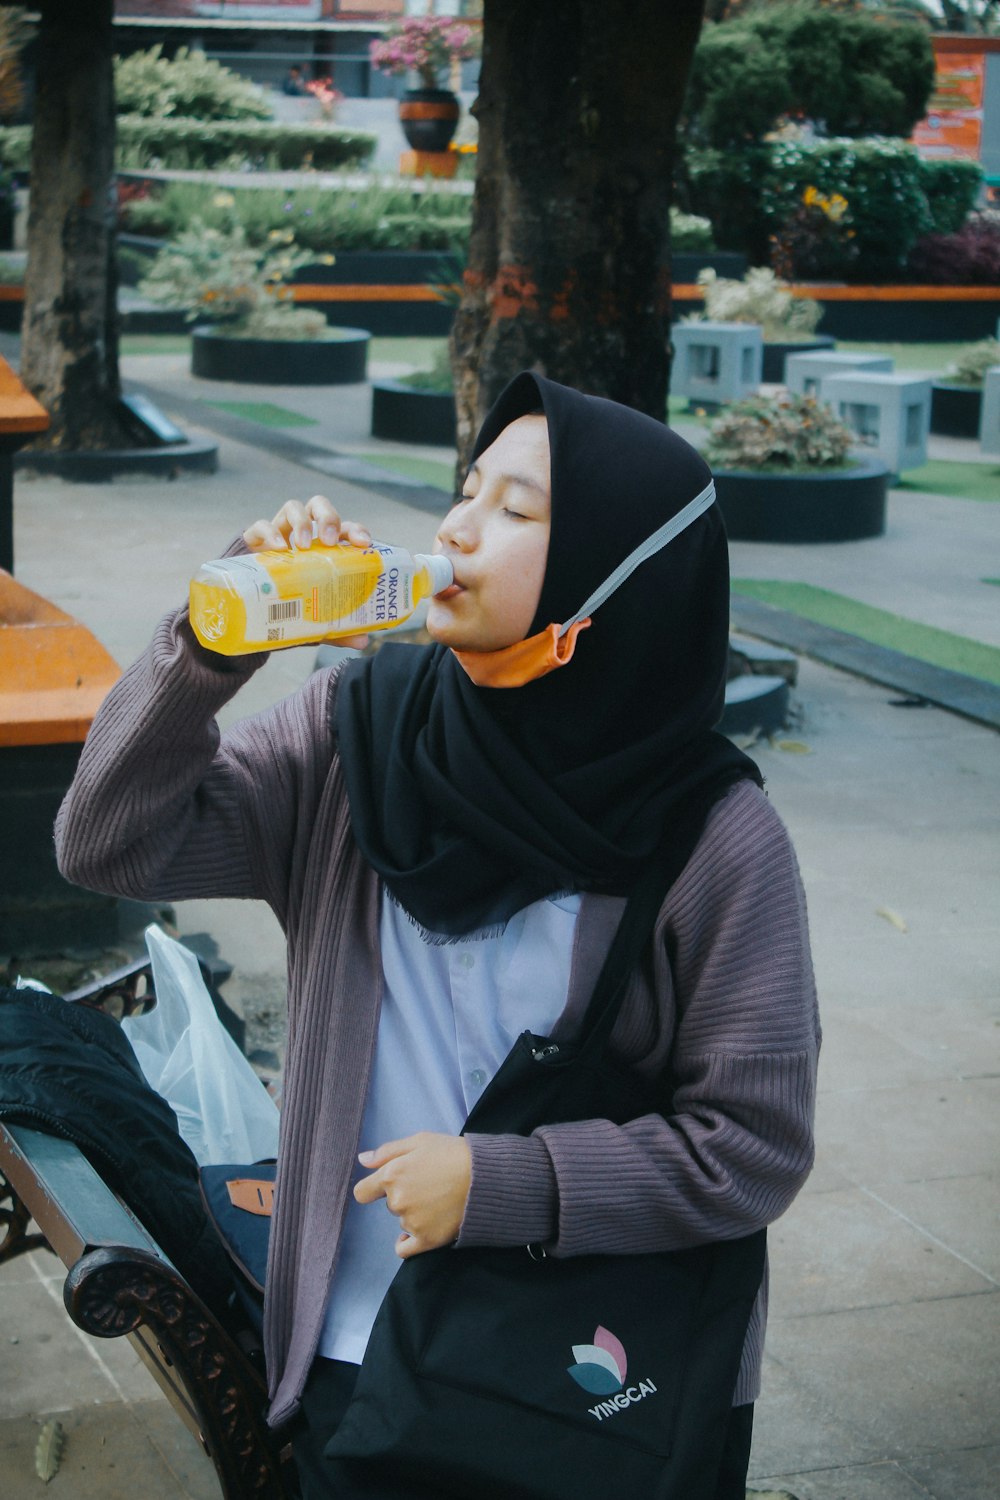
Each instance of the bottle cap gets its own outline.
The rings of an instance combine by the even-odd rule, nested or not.
[[[451,561],[445,556],[441,554],[416,554],[414,560],[419,564],[426,565],[431,579],[431,591],[433,595],[437,595],[452,585],[454,581],[454,570]]]

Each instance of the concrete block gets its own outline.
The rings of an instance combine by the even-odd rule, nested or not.
[[[761,383],[763,358],[762,332],[758,325],[704,321],[675,324],[672,330],[674,357],[671,379],[671,393],[691,401],[719,405],[739,400],[755,392]]]
[[[875,451],[894,475],[926,464],[933,381],[919,376],[905,374],[853,372],[821,378],[819,386],[819,399],[832,405],[837,415],[853,432],[859,444]]]
[[[869,373],[893,373],[895,361],[889,356],[860,353],[821,351],[811,351],[787,356],[785,362],[785,384],[790,391],[801,395],[818,397],[820,381],[826,376],[858,371]]]
[[[980,444],[983,454],[1000,456],[1000,365],[987,370],[984,382],[979,435]]]

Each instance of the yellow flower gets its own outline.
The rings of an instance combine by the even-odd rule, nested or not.
[[[809,185],[805,190],[802,197],[803,203],[809,207],[813,206],[820,200],[820,195],[815,186]]]
[[[235,198],[231,193],[223,191],[218,191],[213,197],[212,201],[214,206],[221,208],[229,208],[235,205]]]

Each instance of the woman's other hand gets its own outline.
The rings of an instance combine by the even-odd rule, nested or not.
[[[396,1253],[403,1259],[455,1242],[462,1222],[471,1182],[471,1152],[465,1138],[425,1131],[360,1154],[359,1162],[372,1171],[353,1188],[356,1201],[364,1205],[384,1198],[390,1211],[398,1218],[402,1232],[396,1241]]]

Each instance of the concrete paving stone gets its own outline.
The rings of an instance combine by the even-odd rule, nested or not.
[[[50,1500],[129,1500],[155,1496],[157,1500],[218,1500],[221,1492],[212,1464],[164,1401],[96,1410],[83,1407],[70,1411],[44,1409],[30,1416],[0,1419],[0,1466],[3,1500],[37,1500],[42,1493]],[[54,1414],[64,1430],[65,1440],[59,1469],[47,1485],[35,1473],[35,1448],[45,1421]],[[171,1419],[164,1429],[163,1418]]]
[[[879,1197],[893,1211],[904,1216],[921,1231],[938,1239],[955,1254],[961,1256],[1000,1285],[1000,1176],[994,1174],[967,1176],[953,1176],[918,1182],[895,1183],[881,1187]]]
[[[904,1468],[924,1489],[931,1500],[996,1500],[1000,1490],[1000,1443],[986,1447],[931,1455],[919,1459],[906,1461]]]
[[[776,1365],[784,1372],[782,1410],[770,1409],[772,1451],[781,1456],[764,1467],[764,1473],[794,1473],[813,1468],[888,1460],[912,1461],[914,1457],[987,1446],[997,1438],[997,1385],[1000,1374],[1000,1290],[826,1314],[773,1319],[769,1331],[768,1377],[762,1409],[771,1406],[770,1374]],[[813,1431],[817,1408],[838,1446],[833,1454],[822,1430]]]
[[[1000,1078],[963,1081],[947,1080],[933,1087],[846,1091],[819,1095],[817,1110],[817,1135],[844,1171],[858,1184],[877,1190],[887,1184],[960,1176],[987,1175],[996,1169],[996,1143],[1000,1136]]]
[[[0,1418],[15,1417],[38,1409],[67,1410],[78,1404],[119,1403],[128,1392],[129,1399],[148,1399],[159,1394],[157,1386],[126,1338],[96,1339],[74,1326],[61,1300],[65,1272],[59,1273],[60,1262],[46,1251],[37,1251],[0,1266]]]
[[[815,1367],[807,1372],[811,1379],[801,1378],[800,1359],[785,1360],[781,1326],[772,1321],[764,1358],[761,1395],[756,1404],[749,1481],[753,1486],[766,1480],[768,1487],[794,1489],[789,1485],[778,1483],[776,1476],[883,1461],[885,1456],[878,1442],[859,1427],[842,1408],[833,1389],[833,1372],[827,1370],[822,1340],[818,1337],[811,1350]],[[826,1319],[816,1320],[821,1328]]]
[[[898,1464],[889,1462],[836,1468],[829,1470],[751,1478],[752,1490],[748,1490],[748,1498],[766,1485],[793,1495],[796,1500],[932,1500],[926,1488],[919,1483]]]
[[[820,1087],[826,1092],[848,1089],[872,1089],[927,1084],[945,1077],[957,1077],[958,1069],[951,1049],[939,1048],[931,1055],[918,1045],[912,1047],[905,1032],[894,1035],[856,1012],[844,1012],[829,995],[825,995]]]
[[[858,1189],[813,1195],[806,1189],[789,1212],[768,1231],[771,1272],[770,1317],[783,1318],[920,1301],[987,1291],[998,1286],[940,1241]]]
[[[924,1063],[934,1077],[949,1076],[965,1079],[987,1078],[1000,1071],[1000,996],[988,995],[984,999],[968,992],[969,984],[981,965],[969,963],[966,967],[965,988],[956,987],[955,997],[913,992],[881,999],[868,1018],[862,1019],[863,1008],[855,991],[832,987],[824,996],[824,1051],[820,1087],[850,1087],[856,1076],[876,1087],[880,1084],[878,1069],[845,1077],[836,1068],[836,1038],[839,1031],[846,1038],[856,1025],[872,1042],[872,1060],[881,1063],[882,1053],[876,1038],[880,1037],[903,1050],[915,1072]],[[995,983],[995,968],[984,958],[980,960],[987,983]],[[882,1083],[906,1083],[906,1078],[883,1077]],[[827,1041],[833,1037],[833,1050],[827,1050]],[[858,1058],[854,1065],[860,1069],[864,1063]]]

